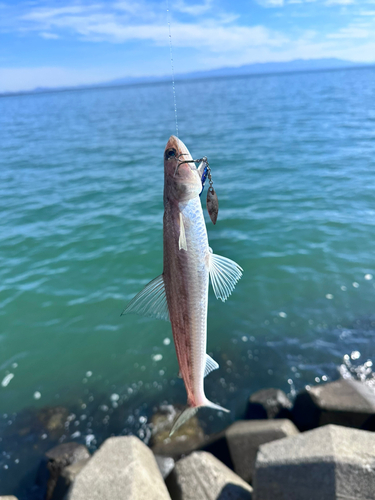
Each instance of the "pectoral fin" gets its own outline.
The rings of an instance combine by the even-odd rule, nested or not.
[[[183,250],[187,251],[187,245],[185,231],[183,219],[181,212],[180,213],[180,227],[179,246],[179,250],[183,249]]]
[[[209,254],[209,271],[212,285],[216,298],[221,299],[224,303],[231,294],[242,275],[243,270],[237,263],[227,258],[211,253]]]
[[[122,313],[121,315],[132,313],[164,320],[169,321],[169,312],[166,297],[163,275],[160,275],[145,286],[143,290],[136,295],[129,303]]]

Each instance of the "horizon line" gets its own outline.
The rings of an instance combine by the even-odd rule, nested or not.
[[[348,70],[365,69],[370,69],[375,67],[375,62],[369,63],[359,63],[343,60],[349,66],[336,67],[295,69],[274,71],[258,72],[243,74],[239,74],[196,76],[188,77],[188,75],[199,73],[205,73],[205,70],[194,71],[187,73],[182,73],[175,75],[175,79],[182,82],[205,80],[233,78],[262,77],[266,77],[278,75],[282,75],[306,73],[313,73]],[[100,90],[124,87],[144,86],[168,83],[171,77],[164,74],[163,76],[125,77],[112,80],[113,81],[129,78],[140,79],[145,78],[156,79],[153,81],[138,81],[114,84],[103,82],[96,84],[84,84],[66,87],[46,88],[42,88],[39,91],[37,87],[31,90],[0,92],[0,98],[27,95],[34,95],[75,91]],[[253,63],[236,67],[227,67],[215,68],[211,70],[206,70],[206,72],[230,69],[239,69],[248,66],[262,64],[286,64],[298,61],[311,61],[332,59],[341,60],[337,58],[322,58],[320,59],[296,59],[284,62],[277,62]]]

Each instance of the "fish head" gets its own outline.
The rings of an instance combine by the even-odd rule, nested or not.
[[[187,201],[199,195],[202,189],[201,177],[193,161],[186,163],[181,163],[192,159],[190,153],[184,143],[175,136],[171,136],[166,146],[164,153],[164,177],[165,181],[164,188],[165,197],[177,201]]]

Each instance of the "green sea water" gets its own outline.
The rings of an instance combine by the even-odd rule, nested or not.
[[[153,409],[161,403],[185,404],[186,396],[182,381],[177,378],[178,369],[169,323],[133,316],[119,317],[127,301],[162,271],[163,151],[169,136],[175,132],[171,84],[151,85],[0,97],[0,446],[0,494],[18,493],[21,497],[20,480],[29,488],[41,453],[55,442],[44,432],[37,430],[26,439],[11,431],[29,410],[59,405],[75,411],[61,440],[77,440],[95,448],[108,434],[135,433],[147,441],[149,434],[148,422]],[[221,367],[205,379],[207,397],[231,410],[231,415],[209,415],[206,420],[224,426],[242,414],[248,394],[262,387],[276,386],[291,394],[307,385],[336,378],[344,356],[348,354],[358,363],[374,359],[375,304],[375,180],[375,69],[365,69],[178,82],[177,99],[180,136],[195,157],[208,156],[221,209],[216,227],[207,219],[209,240],[214,252],[237,261],[245,271],[228,303],[218,302],[210,291],[208,322],[208,350]],[[32,451],[23,459],[27,445]]]

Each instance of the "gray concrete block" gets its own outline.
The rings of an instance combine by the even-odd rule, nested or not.
[[[167,477],[174,467],[175,465],[175,460],[171,457],[167,457],[158,455],[154,455],[157,464],[160,472],[164,480]]]
[[[367,500],[375,500],[375,435],[371,432],[332,425],[328,425],[317,429],[260,446],[257,458],[254,479],[254,500],[342,500],[346,499]]]
[[[66,467],[62,470],[57,480],[56,486],[55,486],[51,500],[64,500],[65,497],[70,487],[74,481],[78,474],[83,468],[88,463],[89,459],[84,459]]]
[[[291,421],[286,419],[280,419],[276,420],[256,420],[238,421],[231,425],[225,432],[227,442],[234,470],[241,478],[248,482],[252,482],[257,452],[260,445],[279,439],[294,435],[298,433],[297,429]]]
[[[151,450],[140,440],[133,436],[108,438],[76,477],[68,495],[68,500],[163,500],[171,500]]]
[[[293,420],[300,430],[308,430],[320,426],[331,424],[341,425],[349,427],[360,428],[371,430],[375,430],[375,392],[366,384],[359,381],[351,380],[341,379],[334,382],[311,387],[310,389],[303,391],[297,395],[292,412]]]
[[[212,454],[228,467],[233,470],[234,468],[229,449],[225,430],[213,436],[202,446],[201,450],[208,452]]]
[[[46,452],[45,456],[47,460],[46,467],[49,472],[49,476],[47,484],[46,497],[45,495],[46,500],[50,500],[53,498],[56,500],[61,497],[55,495],[54,493],[58,479],[65,467],[74,464],[83,460],[89,460],[90,455],[86,446],[73,442],[60,444]]]
[[[243,480],[211,454],[203,451],[195,452],[177,462],[175,467],[166,480],[169,491],[173,500],[251,500],[252,496],[252,488]]]
[[[290,411],[293,405],[284,392],[279,389],[269,388],[257,391],[250,396],[246,412],[246,419],[262,419],[285,418],[290,418]]]
[[[0,500],[16,500],[18,499],[14,496],[0,496]]]

